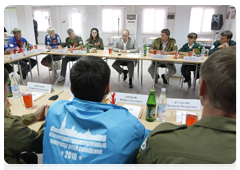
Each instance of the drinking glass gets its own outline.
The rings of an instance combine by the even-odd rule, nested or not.
[[[193,125],[194,123],[198,121],[198,116],[200,116],[196,113],[191,112],[187,112],[186,115],[186,124],[189,126]]]

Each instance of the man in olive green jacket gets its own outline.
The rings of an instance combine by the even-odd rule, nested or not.
[[[229,47],[229,48],[215,52],[202,64],[199,92],[200,99],[203,106],[202,119],[191,126],[183,125],[176,125],[168,123],[163,123],[159,125],[150,133],[148,137],[141,146],[136,159],[136,163],[147,164],[154,164],[152,163],[161,164],[230,164],[235,162],[236,158],[236,47]]]
[[[170,34],[170,31],[167,29],[163,29],[161,32],[161,38],[159,38],[155,39],[149,49],[149,53],[153,53],[154,50],[161,50],[160,53],[160,54],[165,55],[174,55],[175,53],[178,49],[176,44],[176,40],[173,38],[169,38]],[[161,75],[161,76],[163,80],[164,84],[168,84],[169,78],[176,73],[176,68],[174,64],[170,63],[165,63],[157,62],[157,67],[161,66],[165,66],[168,68],[168,72],[164,74]],[[153,63],[149,66],[148,71],[154,80],[154,76],[155,62],[151,62]],[[157,73],[156,76],[155,82],[156,84],[160,76]]]
[[[74,50],[80,50],[80,48],[81,44],[84,48],[84,43],[81,37],[76,35],[73,29],[71,29],[71,28],[67,30],[67,32],[69,36],[69,37],[66,38],[65,42],[60,45],[61,47],[65,47],[70,48],[70,46],[74,46]],[[60,77],[58,81],[62,81],[65,80],[67,64],[70,61],[74,61],[80,58],[78,57],[65,56],[65,58],[63,58],[62,63],[61,72]]]
[[[35,113],[27,114],[26,114],[22,116],[17,116],[11,115],[10,110],[8,107],[4,106],[4,158],[6,162],[6,163],[11,164],[30,163],[34,163],[32,161],[30,162],[26,162],[31,160],[32,155],[30,153],[30,158],[25,156],[24,155],[25,159],[22,159],[22,155],[21,153],[25,151],[27,152],[31,152],[42,153],[43,128],[41,127],[38,132],[35,131],[28,128],[27,125],[28,125],[35,122],[36,121],[40,121],[45,119],[45,113],[47,113],[48,106],[47,105],[40,107]],[[7,85],[8,79],[8,73],[5,68],[4,71],[4,103],[6,103],[8,95],[8,89]]]
[[[231,31],[227,30],[225,32],[224,30],[221,34],[220,40],[217,41],[213,43],[209,51],[208,56],[212,55],[211,54],[219,49],[223,49],[228,47],[231,46],[236,46],[236,42],[232,40],[231,39],[233,35]]]

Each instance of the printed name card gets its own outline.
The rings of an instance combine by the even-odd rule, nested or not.
[[[185,56],[184,57],[184,61],[201,61],[201,57],[197,57],[191,56],[193,57]]]
[[[47,49],[43,48],[41,49],[34,49],[34,52],[37,53],[46,52]]]
[[[66,54],[68,50],[60,49],[55,49],[55,53]]]
[[[86,53],[86,51],[77,50],[73,50],[73,54],[78,54],[85,55]]]
[[[32,51],[24,51],[24,55],[26,56],[35,54],[34,50],[30,50]]]
[[[127,54],[127,57],[136,58],[140,57],[140,56],[137,52],[136,54],[134,53],[130,53],[132,54]]]
[[[27,85],[27,90],[32,91],[36,91],[46,93],[51,93],[51,91],[52,85],[39,83],[28,82]]]
[[[142,105],[146,105],[148,99],[148,95],[133,94],[127,93],[116,93],[116,103],[126,103],[133,104]]]
[[[201,104],[200,100],[196,99],[185,99],[171,98],[167,98],[167,108],[170,109],[174,109],[178,110],[176,109],[183,110],[201,110]]]
[[[153,53],[152,58],[159,59],[167,60],[168,59],[168,55],[159,55],[161,54],[154,55]]]
[[[12,54],[10,57],[10,59],[14,60],[12,59],[17,59],[23,57],[23,54],[21,53],[16,53],[18,54]]]

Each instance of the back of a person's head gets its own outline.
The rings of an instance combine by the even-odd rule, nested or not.
[[[70,73],[70,77],[72,92],[76,98],[83,100],[91,101],[100,102],[103,100],[108,83],[109,85],[110,75],[110,69],[106,62],[104,62],[101,58],[92,56],[86,56],[88,57],[83,57],[78,60],[77,61],[73,66],[71,69]]]
[[[207,94],[209,99],[212,106],[218,109],[220,109],[230,114],[236,114],[236,46],[232,46],[230,47],[215,51],[204,63],[202,66],[201,75],[202,79],[206,81],[207,87]]]

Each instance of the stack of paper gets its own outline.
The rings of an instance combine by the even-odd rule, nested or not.
[[[140,106],[128,105],[123,105],[124,108],[125,106],[126,110],[127,108],[129,112],[133,115],[138,118],[139,116],[140,110],[141,112],[141,107]]]

